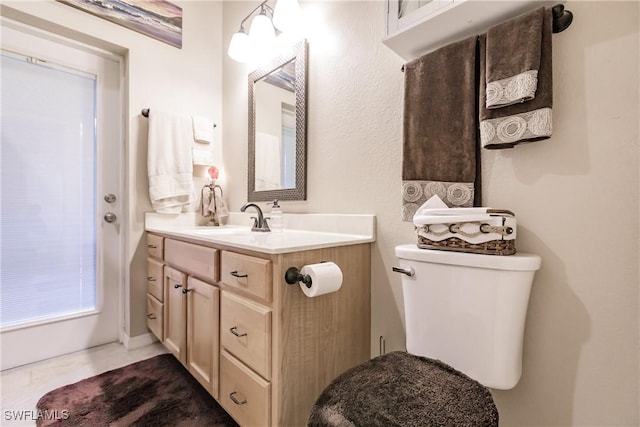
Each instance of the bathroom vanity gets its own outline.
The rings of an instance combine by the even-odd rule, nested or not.
[[[299,222],[310,226],[310,230],[286,229],[280,233],[252,233],[248,226],[196,227],[180,219],[172,221],[159,220],[156,214],[147,214],[146,221],[148,257],[147,298],[147,323],[150,330],[241,426],[304,426],[315,400],[333,378],[370,358],[370,245],[374,240],[375,217],[368,215],[329,216],[297,215]],[[284,279],[286,269],[332,260],[342,269],[343,286],[336,292],[310,298],[305,295],[298,284],[288,285]],[[249,216],[237,215],[237,223],[250,224]],[[295,226],[295,215],[287,220]]]

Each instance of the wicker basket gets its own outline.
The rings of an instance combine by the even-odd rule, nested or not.
[[[515,243],[516,237],[516,222],[515,215],[509,210],[488,209],[489,219],[481,221],[470,221],[451,223],[445,223],[425,224],[420,227],[416,227],[417,241],[417,247],[424,249],[444,250],[492,255],[512,255],[516,253]]]
[[[463,252],[492,255],[512,255],[516,253],[515,240],[494,240],[479,244],[473,244],[456,237],[452,237],[441,241],[434,241],[418,234],[418,238],[417,247],[424,249],[428,249],[443,250]]]

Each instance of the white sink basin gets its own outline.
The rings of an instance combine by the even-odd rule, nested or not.
[[[181,231],[192,234],[203,236],[214,236],[234,234],[247,234],[251,233],[250,229],[249,227],[233,226],[228,226],[201,226],[193,228],[185,228]]]

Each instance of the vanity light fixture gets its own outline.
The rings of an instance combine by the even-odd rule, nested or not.
[[[266,3],[270,0],[264,0],[241,21],[240,28],[232,37],[228,50],[228,55],[233,59],[239,62],[248,62],[252,59],[270,57],[275,53],[276,39],[276,29],[281,33],[290,31],[296,27],[300,12],[298,0],[276,0],[274,9]],[[248,35],[244,27],[245,22],[255,14],[259,9],[260,13],[253,17]]]

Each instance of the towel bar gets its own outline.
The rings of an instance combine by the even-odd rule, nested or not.
[[[150,109],[149,108],[145,108],[141,110],[141,115],[147,118],[149,117],[149,113]],[[214,122],[213,126],[214,128],[218,126]]]

